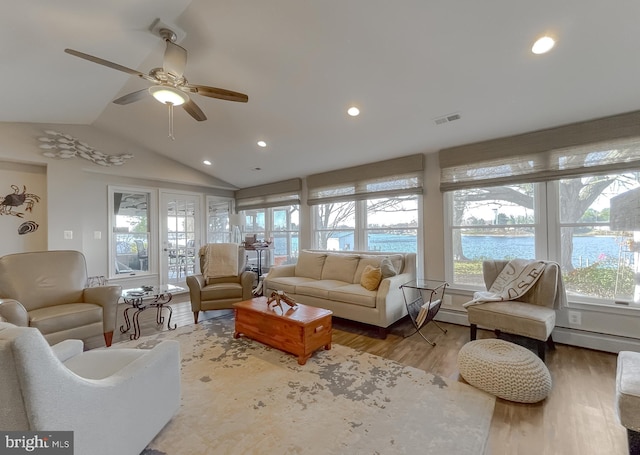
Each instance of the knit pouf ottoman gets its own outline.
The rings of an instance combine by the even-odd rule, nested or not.
[[[549,371],[540,358],[524,347],[499,339],[484,339],[472,341],[464,345],[458,355],[457,363],[460,374],[469,384],[506,400],[524,403],[536,403],[546,398],[551,389],[552,383]]]

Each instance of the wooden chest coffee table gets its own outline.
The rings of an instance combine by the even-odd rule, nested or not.
[[[283,304],[284,311],[278,307],[272,309],[268,306],[266,297],[258,297],[250,300],[235,303],[235,327],[234,338],[238,338],[242,334],[250,338],[298,356],[298,364],[304,365],[313,352],[323,346],[327,350],[331,349],[332,329],[332,311],[299,304],[296,310]]]

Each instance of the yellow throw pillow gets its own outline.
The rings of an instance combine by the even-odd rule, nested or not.
[[[380,268],[367,265],[362,273],[361,280],[360,284],[366,289],[372,291],[376,290],[378,287],[382,278],[382,273]]]

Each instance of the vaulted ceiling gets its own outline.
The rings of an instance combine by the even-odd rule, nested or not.
[[[3,95],[0,107],[0,121],[93,125],[241,188],[405,155],[434,152],[442,148],[630,111],[640,108],[639,1],[576,0],[524,2],[508,0],[467,1],[463,0],[192,0],[28,0],[4,6],[1,18]],[[191,95],[209,119],[198,123],[181,108],[174,110],[174,140],[169,139],[168,108],[149,96],[127,106],[112,104],[112,100],[150,85],[143,79],[66,54],[64,48],[72,48],[145,73],[162,65],[165,43],[149,29],[156,18],[175,29],[179,44],[189,51],[185,73],[189,82],[246,93],[250,98],[247,104]],[[534,55],[529,51],[534,40],[545,33],[557,39],[556,48],[546,55]],[[437,125],[436,119],[459,113],[460,119]],[[353,104],[361,109],[360,117],[350,117],[345,111]],[[259,139],[268,143],[264,148],[257,146]]]

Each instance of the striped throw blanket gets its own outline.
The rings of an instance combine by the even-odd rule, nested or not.
[[[530,290],[540,277],[546,266],[546,262],[539,260],[514,259],[509,262],[500,273],[488,291],[482,291],[474,293],[474,298],[470,301],[463,304],[463,307],[480,304],[493,301],[503,301],[516,300]]]

